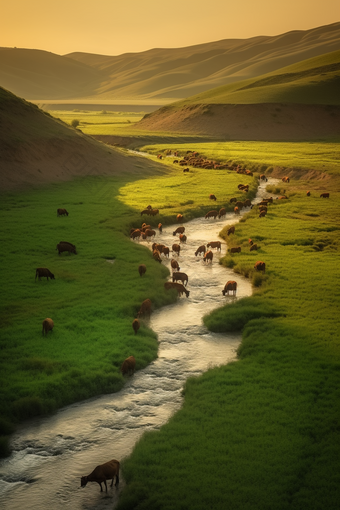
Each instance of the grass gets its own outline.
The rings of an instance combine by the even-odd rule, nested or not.
[[[215,332],[242,331],[243,340],[238,353],[240,361],[207,371],[202,377],[189,379],[184,387],[185,401],[182,409],[159,431],[146,434],[136,446],[132,455],[123,461],[123,473],[128,485],[120,497],[119,509],[143,509],[214,508],[271,509],[338,508],[339,495],[339,402],[340,352],[338,308],[339,304],[339,167],[334,159],[328,180],[293,180],[286,186],[289,200],[273,202],[265,219],[259,219],[256,207],[238,224],[235,234],[225,238],[230,246],[242,246],[242,253],[224,257],[223,263],[235,269],[235,280],[238,273],[251,277],[255,286],[254,295],[215,311],[204,319],[207,326]],[[315,144],[310,160],[306,158],[302,167],[306,170],[322,167],[323,156],[319,157],[325,146]],[[272,157],[272,144],[267,144],[267,157],[263,151],[265,144],[259,144],[258,158],[265,162]],[[303,152],[301,144],[290,144],[294,167]],[[268,266],[265,275],[256,274],[253,267],[256,260],[264,260]],[[319,198],[319,188],[331,190],[330,201]],[[211,148],[206,153],[200,146],[190,147],[209,157],[218,156]],[[260,245],[259,252],[249,252],[249,237]],[[311,189],[311,197],[306,196],[306,185]],[[150,180],[149,184],[154,192],[155,183]],[[190,198],[195,188],[191,187]]]

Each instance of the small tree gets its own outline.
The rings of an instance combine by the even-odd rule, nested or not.
[[[73,119],[71,123],[71,126],[75,128],[77,128],[79,126],[80,122],[79,120],[75,119]]]

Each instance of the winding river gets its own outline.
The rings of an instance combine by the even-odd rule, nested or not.
[[[100,492],[98,484],[89,483],[85,489],[80,489],[80,476],[89,474],[95,466],[113,458],[121,460],[132,452],[134,446],[144,432],[160,428],[182,405],[181,390],[186,379],[193,376],[198,376],[211,367],[226,363],[236,358],[236,351],[242,336],[210,333],[202,324],[202,316],[216,308],[241,297],[251,295],[252,289],[248,280],[219,265],[220,253],[214,250],[213,264],[205,265],[200,257],[195,257],[194,253],[197,247],[210,241],[219,240],[218,235],[224,225],[236,223],[240,217],[230,214],[220,220],[207,220],[201,218],[185,223],[187,242],[182,245],[181,256],[177,257],[182,271],[188,273],[190,298],[182,297],[173,304],[151,314],[150,326],[158,335],[159,345],[158,358],[144,369],[135,373],[120,392],[92,399],[63,408],[53,416],[31,420],[20,427],[12,438],[13,454],[0,462],[0,507],[5,510],[57,510],[67,508],[74,510],[87,509],[112,509],[124,484],[123,478],[118,488],[108,488],[108,493]],[[157,241],[171,247],[178,237],[174,237],[172,233],[178,225],[163,228],[163,233],[157,236]],[[238,281],[237,297],[221,295],[224,285],[230,278]],[[254,203],[266,196],[265,183],[261,183]],[[163,260],[163,264],[170,266],[170,260]],[[225,253],[226,247],[223,242],[221,254]]]

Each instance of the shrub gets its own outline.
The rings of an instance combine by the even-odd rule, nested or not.
[[[71,123],[71,125],[73,128],[77,128],[79,126],[80,122],[78,119],[73,119]]]

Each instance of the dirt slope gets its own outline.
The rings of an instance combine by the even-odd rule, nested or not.
[[[340,106],[284,104],[267,104],[221,105],[189,105],[179,109],[170,106],[164,107],[141,120],[138,124],[138,129],[164,132],[168,131],[186,134],[208,135],[227,140],[301,140],[325,138],[336,136],[340,136]]]
[[[161,166],[141,158],[125,155],[67,126],[63,123],[57,121],[31,104],[0,88],[0,192],[25,188],[54,182],[71,180],[76,177],[91,175],[111,175],[146,174],[151,171],[165,172]]]

